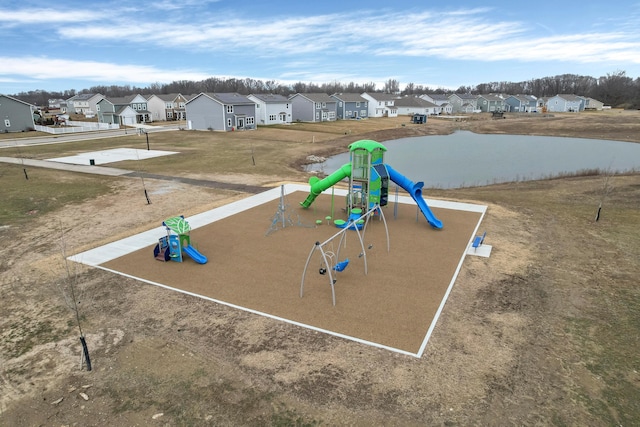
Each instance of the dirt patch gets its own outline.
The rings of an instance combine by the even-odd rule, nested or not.
[[[637,401],[640,379],[637,370],[638,299],[640,206],[640,176],[614,177],[613,190],[605,197],[600,221],[593,220],[602,195],[603,177],[586,177],[452,190],[437,190],[424,196],[489,205],[482,226],[493,249],[491,258],[467,257],[423,357],[418,359],[330,336],[95,269],[79,269],[82,322],[92,356],[94,371],[82,370],[77,327],[56,286],[64,272],[60,246],[62,233],[68,252],[81,251],[158,226],[169,214],[193,215],[247,196],[233,191],[151,179],[143,180],[153,203],[146,203],[140,178],[113,178],[113,192],[94,200],[70,205],[44,217],[35,216],[29,227],[0,229],[0,278],[2,301],[0,369],[0,424],[13,425],[245,425],[547,425],[633,425],[640,416]],[[630,128],[640,136],[640,121],[612,112],[599,118],[590,114],[530,119],[511,118],[476,124],[500,133],[547,132],[547,123],[555,125],[557,134],[590,132],[600,138],[627,140]],[[477,125],[473,122],[437,124],[432,119],[427,125],[444,132]],[[394,135],[405,136],[402,126],[393,126]],[[308,147],[302,147],[299,159],[309,154]],[[237,180],[222,173],[220,180]]]

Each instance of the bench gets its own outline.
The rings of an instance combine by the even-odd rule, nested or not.
[[[474,251],[476,251],[478,247],[482,245],[484,240],[486,236],[486,231],[485,231],[482,236],[476,236],[473,241],[472,246],[474,249]]]

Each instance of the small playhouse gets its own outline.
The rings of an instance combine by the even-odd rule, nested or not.
[[[207,264],[208,258],[196,250],[191,244],[191,239],[190,234],[191,228],[188,222],[184,218],[184,216],[176,216],[163,221],[162,225],[166,228],[167,235],[160,238],[158,243],[154,249],[154,258],[161,261],[173,261],[182,262],[185,254],[199,264]]]

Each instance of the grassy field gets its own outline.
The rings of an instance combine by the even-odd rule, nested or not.
[[[640,418],[640,288],[640,175],[594,175],[449,190],[429,190],[427,197],[481,203],[490,206],[482,225],[494,250],[490,259],[467,258],[423,358],[407,358],[175,293],[93,269],[74,271],[81,289],[81,321],[91,348],[94,371],[81,370],[76,322],[57,286],[67,277],[61,249],[79,251],[159,225],[168,212],[194,214],[247,196],[238,191],[223,191],[164,180],[144,180],[153,204],[145,204],[140,178],[106,177],[29,167],[27,181],[21,165],[0,166],[0,289],[2,293],[0,328],[0,425],[275,425],[635,425]],[[270,187],[281,181],[306,181],[309,177],[300,167],[309,155],[328,155],[345,150],[350,141],[367,138],[383,141],[400,137],[448,133],[460,129],[489,133],[577,136],[640,142],[640,112],[610,112],[540,117],[509,115],[503,121],[477,115],[463,122],[430,119],[426,126],[409,124],[406,118],[296,125],[228,133],[179,131],[150,133],[150,148],[180,152],[176,155],[142,161],[119,162],[110,166],[150,173]],[[146,138],[134,135],[106,140],[4,148],[0,156],[40,159],[119,147],[146,149]],[[600,221],[594,219],[601,203]]]

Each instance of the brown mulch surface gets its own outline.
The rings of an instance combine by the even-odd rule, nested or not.
[[[307,194],[296,192],[286,196],[285,218],[287,226],[267,234],[278,210],[279,199],[191,231],[191,244],[209,259],[206,265],[197,264],[187,257],[183,263],[154,261],[152,246],[105,263],[100,266],[154,283],[283,319],[414,354],[418,353],[480,218],[479,213],[433,208],[433,213],[445,223],[442,230],[431,229],[414,204],[398,204],[396,219],[392,200],[384,210],[389,232],[390,251],[388,252],[384,223],[376,219],[371,221],[364,236],[365,256],[360,256],[362,249],[356,233],[350,229],[334,263],[349,258],[350,263],[344,271],[336,274],[336,305],[333,306],[329,276],[318,274],[322,263],[321,252],[314,250],[316,241],[323,242],[340,230],[323,220],[331,211],[331,197],[323,194],[306,210],[298,206]],[[306,261],[313,250],[313,254],[304,278],[304,296],[300,297],[301,284]],[[339,239],[325,246],[325,250],[338,253]],[[335,206],[343,207],[344,198],[336,196]],[[343,216],[340,208],[336,208],[336,218]],[[316,226],[316,219],[323,219],[322,225]],[[365,257],[368,272],[365,276]]]

